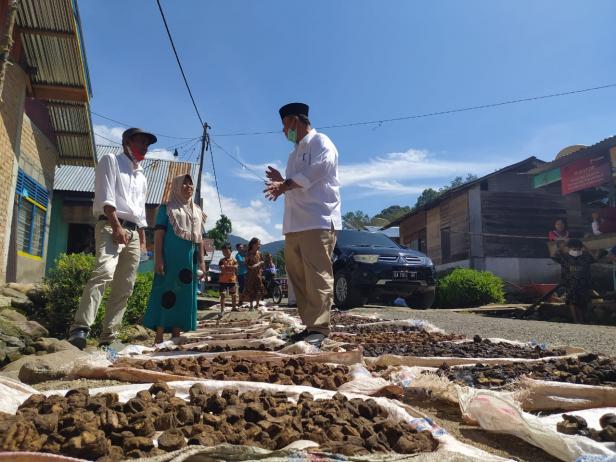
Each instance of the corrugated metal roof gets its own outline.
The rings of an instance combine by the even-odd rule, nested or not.
[[[88,99],[91,93],[80,28],[77,6],[72,0],[21,0],[18,5],[17,18],[17,25],[21,35],[21,41],[28,66],[34,70],[29,74],[35,98],[41,90],[40,98],[48,101],[49,114],[57,139],[60,160],[60,164],[75,165],[91,165],[95,164],[93,135]],[[51,100],[55,95],[66,90],[74,92],[80,97],[64,100]],[[40,86],[48,86],[46,91]]]
[[[606,138],[590,146],[585,147],[563,157],[558,158],[553,161],[549,162],[527,172],[532,175],[535,175],[543,172],[549,170],[566,165],[575,161],[600,154],[609,153],[610,149],[616,146],[616,136],[611,136],[613,137]]]
[[[141,164],[148,182],[147,204],[161,204],[165,200],[171,178],[181,174],[190,173],[196,182],[198,174],[199,165],[194,163],[172,161],[157,159],[145,159]],[[94,193],[94,167],[89,167],[66,165],[56,167],[54,183],[54,191],[64,191]],[[102,146],[97,146],[98,159],[107,154],[117,154],[121,152],[122,148],[118,146]]]

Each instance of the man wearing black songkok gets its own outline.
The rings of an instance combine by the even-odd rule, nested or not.
[[[268,199],[275,200],[281,195],[285,195],[283,230],[285,237],[285,263],[288,276],[295,291],[299,315],[306,329],[292,337],[292,341],[304,340],[318,347],[330,331],[330,311],[333,300],[333,272],[331,259],[336,239],[336,231],[342,229],[341,214],[340,183],[338,177],[338,152],[330,139],[312,128],[308,117],[309,107],[302,103],[290,103],[280,108],[279,112],[283,125],[283,132],[294,148],[289,156],[284,178],[278,170],[270,166],[266,172],[268,182],[265,194]]]

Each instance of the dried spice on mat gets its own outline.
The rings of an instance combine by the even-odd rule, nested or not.
[[[386,321],[385,319],[377,318],[369,318],[360,316],[356,316],[337,312],[331,312],[330,317],[330,324],[333,326],[352,326],[382,321]]]
[[[349,455],[359,455],[374,452],[392,452],[411,454],[436,450],[438,443],[428,431],[419,432],[405,422],[393,422],[374,400],[348,399],[338,392],[332,399],[316,400],[308,393],[302,393],[294,404],[282,392],[251,391],[240,394],[237,389],[227,388],[220,394],[208,392],[200,383],[191,386],[189,401],[175,397],[175,390],[160,381],[124,403],[119,401],[117,394],[107,393],[90,396],[87,389],[70,390],[65,396],[32,395],[20,406],[16,415],[0,413],[0,451],[37,451],[106,462],[113,462],[129,458],[151,457],[189,445],[211,446],[223,443],[255,446],[272,450],[280,449],[297,440],[312,440],[321,445],[318,450]],[[157,436],[157,448],[153,442]]]
[[[587,437],[599,442],[616,442],[616,414],[610,413],[603,415],[600,419],[601,430],[589,428],[585,419],[579,416],[564,414],[562,416],[563,420],[557,424],[557,431],[564,434],[571,435],[579,435]]]
[[[231,346],[227,345],[223,346],[217,345],[196,345],[189,343],[180,348],[176,347],[162,348],[157,350],[161,352],[166,352],[182,350],[213,353],[248,350],[259,351],[274,351],[283,348],[284,345],[274,348],[269,347],[264,344],[260,344],[256,346],[245,345],[239,346]]]
[[[406,343],[377,343],[364,345],[364,355],[371,357],[381,356],[387,354],[426,357],[451,357],[474,358],[517,358],[536,359],[554,356],[561,356],[567,354],[563,349],[552,350],[542,349],[538,346],[534,347],[503,343],[498,343],[475,336],[474,341],[461,343],[444,342],[436,343],[427,340],[421,343],[416,342]]]
[[[301,358],[294,358],[277,361],[256,362],[234,356],[210,358],[202,357],[173,358],[157,361],[148,360],[144,361],[126,359],[118,360],[113,367],[130,367],[184,376],[218,380],[226,380],[249,381],[290,385],[304,385],[323,389],[336,390],[340,385],[351,380],[347,366],[339,366],[308,362]]]
[[[524,375],[534,379],[588,385],[599,385],[616,387],[616,359],[599,356],[595,354],[586,354],[573,358],[556,358],[541,362],[530,363],[524,362],[517,362],[500,365],[488,365],[478,364],[473,366],[457,367],[441,366],[437,372],[460,385],[468,385],[477,388],[495,388],[511,383]]]
[[[464,338],[463,336],[452,334],[429,333],[424,331],[418,331],[414,332],[402,332],[394,333],[390,332],[364,333],[355,335],[347,333],[334,333],[329,337],[333,340],[341,342],[347,342],[357,344],[388,343],[388,342],[405,343],[409,343],[416,342],[420,343],[427,342],[440,342],[445,341],[460,340]]]

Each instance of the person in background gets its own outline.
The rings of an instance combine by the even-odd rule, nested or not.
[[[225,302],[225,296],[227,295],[231,296],[232,304],[232,309],[234,312],[237,308],[237,279],[238,263],[231,255],[231,246],[229,243],[225,243],[222,248],[223,255],[224,257],[219,261],[220,275],[219,279],[220,291],[220,296],[221,314],[224,314]]]
[[[584,322],[589,320],[588,312],[590,308],[592,292],[591,283],[591,264],[597,260],[585,249],[583,243],[577,239],[570,239],[567,243],[566,248],[561,248],[553,258],[562,267],[561,274],[562,278],[561,283],[564,286],[566,295],[566,303],[569,307],[573,322],[578,323]]]
[[[602,220],[598,211],[593,211],[591,217],[592,215],[592,221],[591,226],[593,235],[597,236],[602,234],[600,227]]]
[[[565,241],[569,239],[569,234],[566,223],[564,219],[559,218],[555,222],[554,226],[554,230],[550,231],[547,238],[551,241]]]
[[[78,309],[75,314],[73,323],[69,330],[69,342],[80,349],[84,349],[90,328],[94,322],[106,287],[110,282],[111,290],[107,300],[99,346],[108,345],[114,341],[122,321],[128,299],[132,292],[141,255],[147,252],[146,247],[145,230],[147,226],[145,208],[147,181],[140,163],[145,157],[148,147],[158,141],[154,135],[137,128],[129,128],[123,132],[122,139],[123,152],[116,154],[108,154],[100,157],[95,170],[95,187],[93,211],[97,220],[95,231],[96,262],[91,277],[84,288]]]
[[[264,268],[263,272],[265,280],[266,286],[275,278],[277,270],[275,265],[271,253],[264,254]]]
[[[243,301],[243,296],[245,285],[246,275],[248,270],[247,269],[245,258],[246,252],[246,246],[240,243],[236,243],[236,252],[235,259],[238,265],[237,272],[237,277],[239,293],[239,301],[241,305]]]
[[[249,242],[245,258],[248,271],[245,284],[244,299],[250,302],[250,309],[253,309],[253,302],[257,301],[255,308],[258,308],[261,299],[265,293],[265,288],[263,284],[262,276],[263,266],[264,262],[259,251],[260,245],[260,240],[254,236]]]
[[[197,292],[198,282],[197,269],[201,271],[200,279],[206,275],[202,241],[202,224],[206,218],[201,209],[192,199],[194,189],[192,177],[186,173],[173,178],[169,200],[158,208],[155,229],[155,276],[143,322],[144,326],[156,331],[155,344],[162,343],[164,332],[171,332],[173,338],[179,337],[181,331],[196,330],[197,310]]]

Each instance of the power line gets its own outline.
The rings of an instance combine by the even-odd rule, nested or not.
[[[228,156],[233,160],[236,162],[246,170],[252,174],[258,179],[265,182],[266,180],[262,176],[255,172],[243,162],[230,153],[223,147],[211,139],[211,143],[215,145],[220,149]]]
[[[389,118],[366,121],[354,122],[337,124],[315,127],[319,129],[343,128],[357,126],[381,124],[400,121],[430,117],[457,113],[491,108],[520,103],[540,100],[565,96],[606,89],[616,87],[616,83],[612,83],[605,85],[575,90],[525,98],[515,99],[486,104],[425,113],[393,118]],[[221,134],[214,135],[220,137],[241,136],[249,136],[273,134],[280,134],[282,130],[242,132]]]
[[[94,111],[89,111],[94,115],[98,117],[118,124],[127,127],[134,127],[134,124],[128,124],[112,118],[101,114]],[[173,136],[155,132],[150,132],[157,136],[162,137],[174,139],[184,140],[191,139],[196,139],[194,138]]]
[[[184,71],[180,60],[168,25],[161,5],[160,0],[157,0],[157,4],[169,39],[171,45],[178,65],[180,70],[186,87],[195,110],[200,122],[200,124],[203,128],[204,123],[197,106],[190,87],[188,83],[187,78]]]
[[[100,134],[101,133],[94,132],[95,135],[103,139],[118,145],[121,145],[121,143],[117,141],[115,141]]]
[[[159,148],[157,149],[164,150],[171,150],[175,148],[176,147],[180,147],[189,143],[196,140],[198,141],[201,138],[199,137],[191,139],[190,139],[177,144],[172,146],[167,146]],[[117,145],[121,146],[121,142],[119,141],[114,140],[104,136],[97,132],[94,132],[95,135],[99,137],[116,145]]]
[[[215,168],[213,151],[211,143],[208,143],[211,156],[211,160],[216,189],[218,198],[221,215],[224,215],[220,196],[216,172]]]

